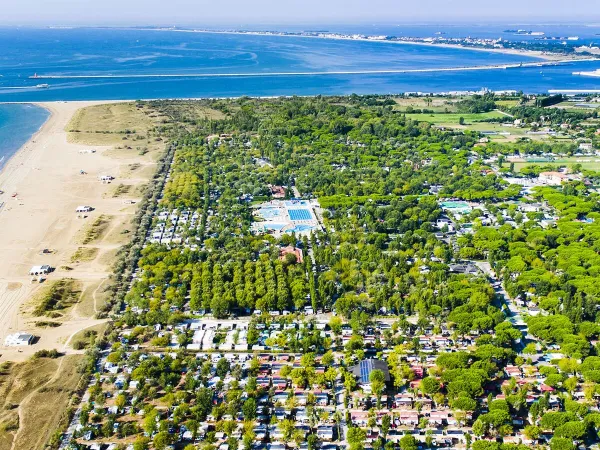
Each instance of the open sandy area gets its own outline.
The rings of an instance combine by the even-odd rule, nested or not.
[[[89,146],[70,142],[65,127],[79,108],[107,102],[58,102],[41,104],[53,114],[32,139],[12,157],[0,174],[0,227],[0,360],[20,360],[43,348],[71,352],[67,344],[76,332],[103,322],[94,318],[96,310],[96,296],[109,275],[111,257],[123,242],[113,238],[135,212],[136,204],[142,194],[136,191],[127,196],[111,195],[120,179],[127,177],[130,185],[142,184],[152,175],[152,170],[143,171],[144,167],[154,164],[150,158],[143,158],[134,152],[118,153],[112,146]],[[39,328],[35,322],[48,319],[43,317],[33,318],[29,312],[33,300],[44,285],[65,278],[73,278],[93,303],[85,314],[77,305],[61,318],[59,328]],[[114,239],[98,239],[88,245],[82,245],[81,236],[100,215],[110,218],[105,235]],[[29,331],[40,338],[34,346],[18,349],[4,347],[4,337],[17,331]],[[46,264],[56,268],[42,284],[28,275],[31,266]],[[74,261],[73,255],[82,248],[91,247],[94,256],[84,262]],[[95,209],[83,218],[78,216],[75,211],[78,205],[90,205]],[[111,175],[117,178],[111,184],[103,183],[98,179],[104,175]],[[135,172],[131,171],[132,163],[143,168]],[[42,253],[42,249],[51,249],[51,253]]]

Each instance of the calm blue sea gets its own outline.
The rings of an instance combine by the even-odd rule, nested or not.
[[[49,116],[49,112],[46,109],[28,104],[0,104],[0,170],[10,157],[36,132],[40,129]]]
[[[437,92],[489,89],[496,90],[513,89],[536,93],[556,89],[600,89],[600,78],[576,77],[573,72],[600,69],[600,62],[573,63],[557,66],[474,71],[410,73],[347,73],[343,72],[427,69],[533,62],[533,58],[486,52],[403,44],[316,39],[309,38],[159,31],[103,29],[64,29],[0,28],[0,102],[20,102],[82,100],[260,96],[368,93]],[[578,43],[600,42],[600,25],[488,25],[468,26],[388,24],[372,26],[298,27],[290,31],[309,30],[405,36],[434,36],[438,33],[453,37],[499,37],[510,40],[531,40],[531,36],[516,36],[503,30],[520,29],[545,32],[549,36],[580,36]],[[19,147],[41,124],[46,113],[30,107],[5,106],[0,117],[0,157]],[[30,79],[35,74],[59,77],[52,79]],[[115,74],[117,78],[88,78]],[[220,74],[236,74],[228,77],[216,76]],[[153,75],[176,75],[167,78]],[[191,74],[214,75],[196,77]],[[339,72],[324,75],[318,72]],[[35,87],[47,83],[47,88]],[[255,26],[263,30],[270,27]]]
[[[369,93],[436,92],[489,88],[494,90],[515,89],[527,92],[542,92],[552,89],[600,89],[600,78],[575,77],[572,72],[600,69],[600,62],[575,63],[552,67],[450,72],[367,74],[314,74],[321,72],[337,72],[426,69],[514,63],[536,61],[527,57],[477,51],[403,44],[318,39],[310,38],[159,31],[100,29],[0,29],[0,101],[23,101],[56,100],[217,97],[246,95],[255,96]],[[492,29],[486,27],[410,26],[362,27],[354,30],[359,33],[434,36],[438,31],[450,36],[496,36],[508,39],[525,39],[502,31],[519,25],[496,26]],[[545,31],[549,35],[581,35],[581,39],[592,39],[600,29],[592,27],[522,26],[524,30]],[[78,76],[97,76],[176,75],[175,78],[152,77],[142,78],[77,78]],[[238,74],[234,77],[191,77],[192,74]],[[62,77],[57,79],[29,79],[36,74]],[[40,84],[48,84],[50,88],[35,88]],[[351,31],[337,27],[330,31]],[[270,76],[251,77],[252,73]],[[299,72],[305,75],[281,75]]]

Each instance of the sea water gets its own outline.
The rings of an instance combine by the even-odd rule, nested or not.
[[[600,90],[600,78],[576,76],[572,72],[600,70],[600,61],[579,62],[553,66],[484,70],[413,72],[400,73],[405,70],[421,70],[528,63],[538,60],[525,56],[419,45],[312,38],[130,29],[100,29],[88,28],[70,29],[0,28],[0,102],[17,102],[210,97],[356,94],[394,94],[408,92],[474,91],[485,87],[494,90],[519,90],[531,93],[542,93],[551,89]],[[506,29],[525,29],[557,36],[580,36],[580,42],[587,44],[600,40],[600,25],[407,25],[388,24],[371,26],[295,27],[287,31],[316,30],[370,35],[431,36],[501,38],[508,40],[533,40],[533,36],[515,36]],[[0,105],[0,166],[36,132],[48,117],[47,110],[28,104]],[[52,79],[29,78],[37,74],[61,77]],[[270,28],[257,25],[253,29],[264,30]]]
[[[467,91],[478,90],[484,87],[494,90],[519,90],[532,93],[546,92],[551,89],[600,89],[600,78],[577,76],[574,72],[600,69],[600,61],[570,63],[558,66],[456,71],[437,71],[433,69],[530,63],[538,60],[527,56],[408,44],[277,36],[268,36],[152,30],[95,29],[59,29],[7,28],[0,31],[0,101],[96,100],[252,96],[352,94]],[[436,27],[390,27],[364,27],[356,31],[364,34],[432,35]],[[482,35],[516,39],[531,38],[502,33],[507,24],[492,30],[481,28],[445,27],[448,36]],[[600,28],[548,29],[538,26],[528,26],[533,30],[545,29],[551,34],[581,34],[590,41]],[[35,74],[59,77],[52,79],[31,79]],[[401,72],[423,69],[433,72]]]
[[[36,133],[49,117],[49,112],[44,108],[28,104],[0,104],[0,171],[10,157]]]

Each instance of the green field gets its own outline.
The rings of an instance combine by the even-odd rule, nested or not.
[[[490,111],[492,112],[473,114],[467,114],[454,113],[446,114],[442,113],[438,114],[406,114],[406,117],[418,121],[426,121],[438,125],[458,125],[461,117],[464,119],[466,125],[478,121],[493,118],[506,117],[502,113],[495,111]]]
[[[499,100],[495,102],[497,106],[502,107],[506,107],[510,108],[518,106],[520,104],[520,100]]]
[[[514,163],[515,169],[518,173],[523,167],[534,165],[547,166],[557,167],[564,166],[570,166],[576,164],[580,164],[583,170],[600,171],[600,157],[574,157],[568,158],[558,159],[554,161],[550,162],[518,162]]]
[[[600,108],[600,104],[596,103],[576,102],[565,101],[553,106],[555,108],[560,108],[568,110],[572,112],[592,112]],[[578,105],[585,104],[591,105],[592,107],[580,106]]]

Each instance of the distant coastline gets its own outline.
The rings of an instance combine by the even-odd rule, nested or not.
[[[227,30],[191,29],[168,27],[149,27],[137,28],[124,28],[124,29],[152,31],[217,34],[247,35],[306,38],[385,43],[394,44],[408,44],[444,48],[452,48],[456,49],[525,56],[550,61],[564,60],[568,57],[564,53],[534,50],[522,48],[504,48],[498,45],[499,40],[480,38],[448,38],[442,37],[428,38],[366,35],[360,34],[347,34],[328,32],[289,32],[267,31]],[[597,60],[593,56],[582,54],[568,55],[569,61],[578,61]]]
[[[453,48],[449,45],[385,40],[385,36],[369,38],[364,35],[347,36],[314,30],[318,37],[295,39],[252,36],[255,32],[166,29],[125,27],[113,28],[84,27],[71,30],[36,29],[28,33],[33,39],[19,39],[24,31],[10,31],[0,38],[0,47],[10,48],[23,55],[23,66],[4,68],[0,85],[0,101],[17,102],[140,99],[155,98],[227,98],[246,95],[255,96],[374,94],[417,92],[434,93],[476,91],[485,88],[494,91],[514,90],[529,93],[546,92],[551,89],[597,89],[597,78],[574,76],[572,72],[590,72],[600,68],[600,57],[591,56],[584,61],[570,49],[564,54],[542,55],[510,49],[462,47]],[[427,30],[402,31],[419,36],[434,35]],[[96,45],[101,40],[111,43],[101,52]],[[56,51],[57,59],[43,57],[49,51]],[[36,39],[44,46],[43,51],[36,50]],[[467,35],[471,30],[462,30],[452,35]]]

